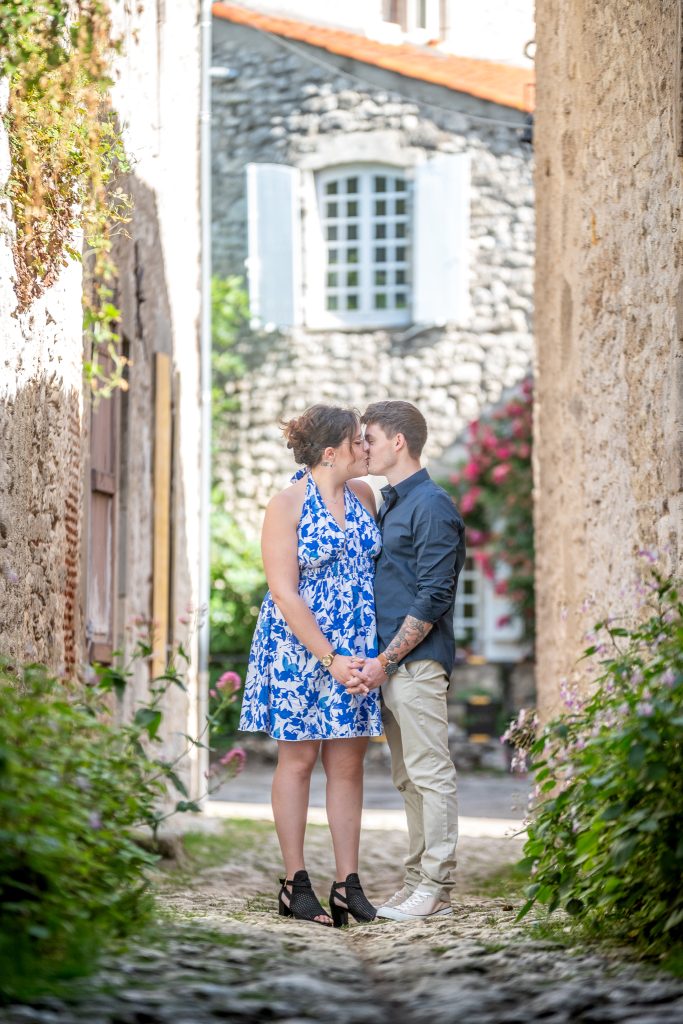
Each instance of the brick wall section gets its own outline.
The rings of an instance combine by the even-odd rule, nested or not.
[[[537,107],[535,136],[538,231],[536,291],[538,364],[536,502],[539,687],[542,711],[547,714],[556,706],[558,683],[583,648],[583,629],[605,612],[629,610],[635,599],[620,594],[643,564],[636,554],[640,548],[670,549],[665,558],[671,567],[683,568],[683,496],[681,492],[682,295],[681,160],[676,156],[673,138],[677,1],[669,0],[654,6],[642,0],[594,0],[570,5],[542,0],[537,5]],[[595,610],[583,616],[577,609],[591,592],[598,598]]]

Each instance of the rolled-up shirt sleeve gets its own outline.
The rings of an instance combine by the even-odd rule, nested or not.
[[[417,592],[407,614],[423,622],[435,623],[446,613],[454,601],[457,584],[457,578],[465,560],[464,524],[454,504],[446,494],[442,493],[415,509],[412,521],[412,530],[416,564]]]

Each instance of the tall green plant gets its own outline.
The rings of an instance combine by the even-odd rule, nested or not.
[[[560,907],[588,925],[596,934],[624,938],[649,950],[663,950],[683,937],[683,790],[679,782],[683,776],[683,605],[676,581],[655,571],[644,591],[646,619],[634,625],[613,617],[595,624],[593,641],[583,655],[599,668],[587,698],[563,684],[566,711],[546,725],[530,749],[530,767],[535,772],[537,805],[529,825],[524,864],[533,876],[523,914],[539,903],[551,913]]]

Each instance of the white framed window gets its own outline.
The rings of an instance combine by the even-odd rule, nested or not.
[[[418,41],[425,41],[429,39],[442,39],[445,34],[448,8],[446,0],[383,0],[383,20],[392,24],[398,25],[404,34]]]
[[[454,614],[454,631],[456,644],[467,648],[476,654],[481,654],[483,645],[483,610],[482,606],[483,574],[472,557],[468,555],[459,575]]]
[[[251,163],[246,168],[248,257],[246,261],[251,311],[256,322],[279,330],[302,326],[314,330],[344,329],[359,330],[424,325],[467,324],[470,312],[468,271],[469,249],[470,168],[469,153],[436,153],[408,168],[362,159],[355,163],[321,164],[307,170],[283,164]]]
[[[387,326],[405,324],[410,321],[410,275],[411,211],[410,184],[405,172],[398,168],[378,165],[335,167],[317,175],[317,198],[324,257],[323,307],[319,318],[322,326]]]

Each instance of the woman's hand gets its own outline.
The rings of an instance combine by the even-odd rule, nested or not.
[[[346,685],[353,679],[352,672],[353,669],[362,669],[366,659],[355,656],[349,656],[336,654],[329,669],[329,670],[335,680],[341,684]]]

